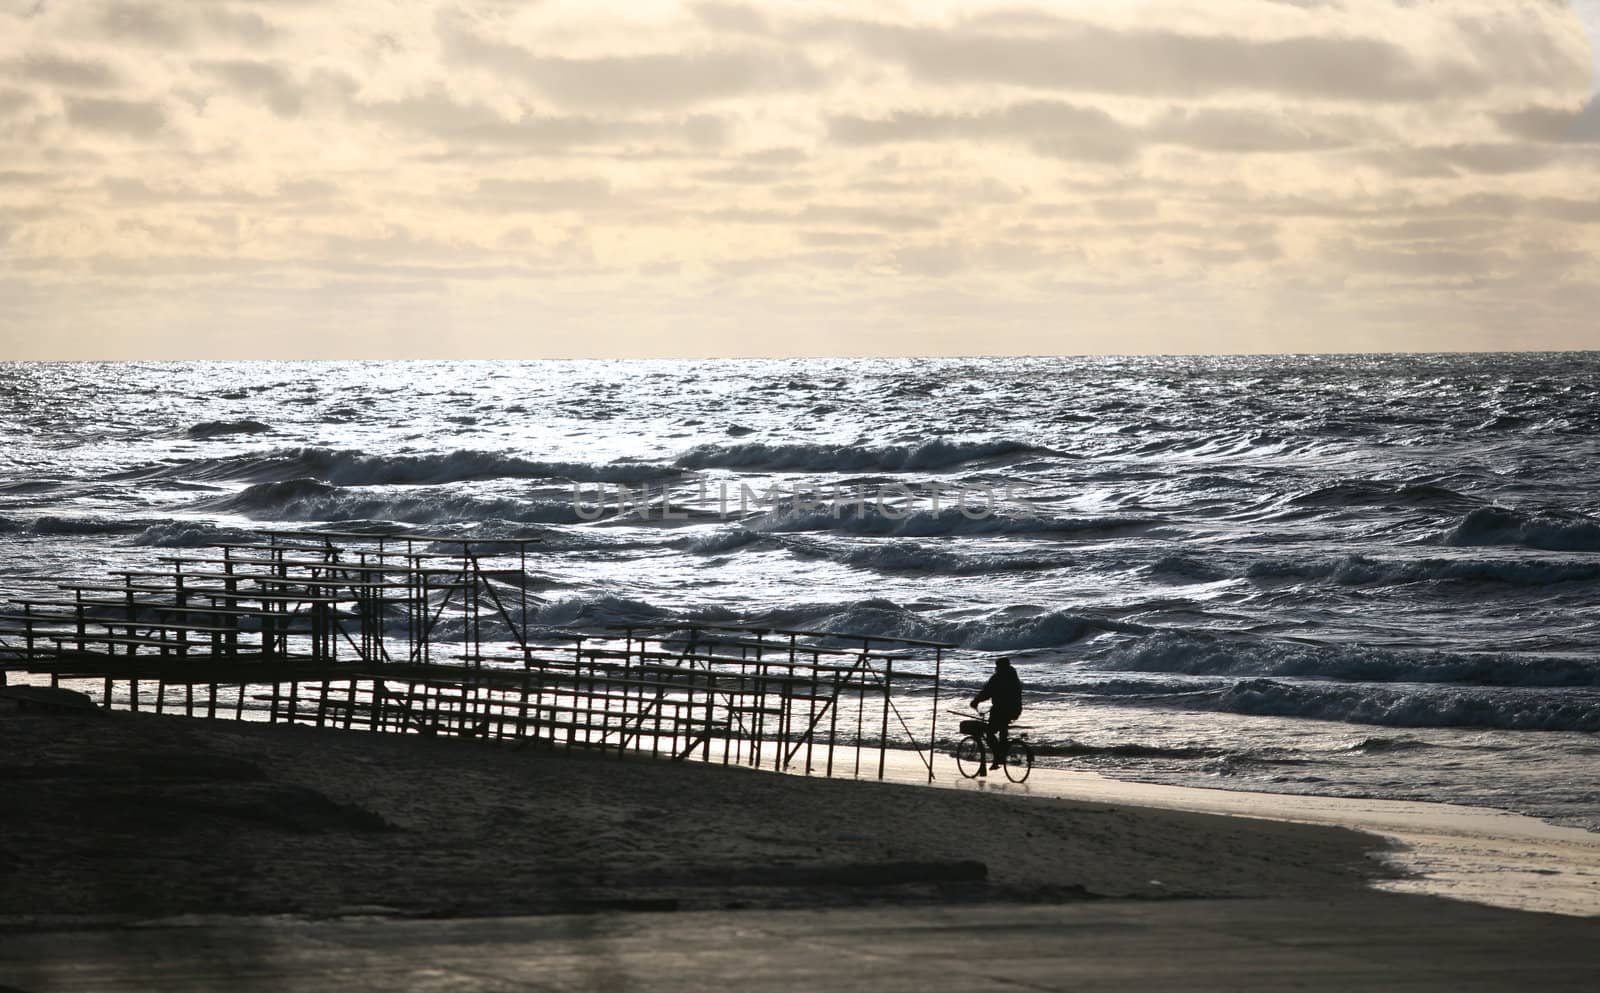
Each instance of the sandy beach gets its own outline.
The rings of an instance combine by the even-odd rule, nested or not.
[[[1587,989],[1600,919],[1519,912],[1374,889],[1404,884],[1391,857],[1394,841],[1340,827],[1249,817],[1248,796],[1218,803],[1235,815],[1170,809],[1189,800],[1143,787],[1143,807],[1117,797],[1118,784],[1041,768],[1027,787],[936,789],[907,782],[828,780],[741,769],[549,751],[538,745],[359,733],[121,713],[0,718],[0,774],[7,798],[0,820],[0,988],[9,990],[694,989],[713,979],[751,989],[921,990],[957,975],[969,989],[1277,989],[1288,981],[1306,989]],[[915,778],[904,754],[890,763],[892,777]]]
[[[726,767],[555,753],[539,747],[112,713],[70,717],[14,716],[0,721],[8,802],[0,811],[5,879],[0,914],[10,926],[124,920],[185,914],[311,914],[486,915],[615,907],[693,909],[851,905],[875,902],[1270,896],[1359,890],[1385,870],[1367,854],[1383,843],[1355,832],[1116,804],[933,789],[889,783],[810,779]]]

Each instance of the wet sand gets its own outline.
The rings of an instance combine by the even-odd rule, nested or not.
[[[1505,908],[1592,917],[1600,916],[1600,834],[1499,810],[1434,803],[1365,798],[1349,798],[1182,787],[1112,780],[1090,772],[1037,768],[1024,785],[1009,784],[999,777],[989,781],[961,780],[948,756],[936,756],[937,786],[1039,798],[1056,797],[1349,828],[1378,836],[1388,842],[1381,858],[1400,875],[1373,883],[1384,890],[1442,896]],[[890,752],[886,775],[894,782],[927,783],[926,769],[916,752]]]

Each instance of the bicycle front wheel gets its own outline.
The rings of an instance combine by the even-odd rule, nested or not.
[[[955,752],[955,756],[959,772],[965,778],[975,778],[983,771],[986,757],[983,744],[974,736],[968,735],[960,741]]]
[[[1034,757],[1031,749],[1027,743],[1021,740],[1010,742],[1004,764],[1005,774],[1010,781],[1016,783],[1023,783],[1029,776],[1033,765]]]

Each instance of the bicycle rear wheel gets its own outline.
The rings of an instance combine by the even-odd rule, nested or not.
[[[962,739],[956,748],[955,755],[959,772],[965,778],[975,778],[983,771],[986,758],[984,746],[975,736],[969,735]]]
[[[1029,776],[1033,765],[1034,757],[1031,749],[1025,741],[1017,740],[1008,743],[1007,754],[1004,764],[1005,774],[1010,781],[1016,783],[1023,783]]]

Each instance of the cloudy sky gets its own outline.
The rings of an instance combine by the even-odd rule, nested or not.
[[[1078,0],[1074,2],[524,2],[388,0],[0,0],[0,358],[984,354],[1600,348],[1600,114],[1590,105],[1596,64],[1585,20],[1600,25],[1600,0]]]

